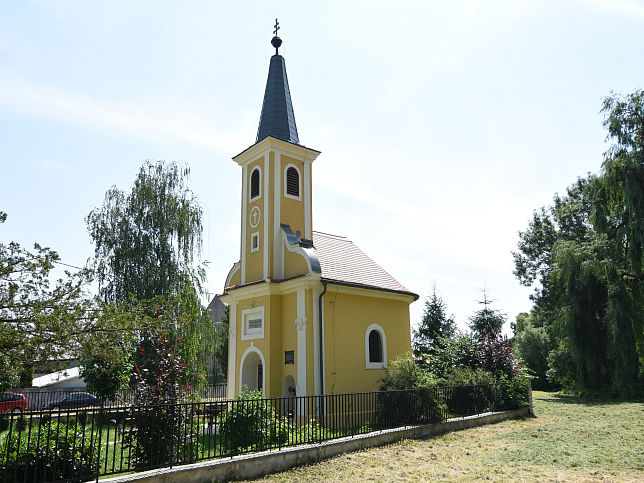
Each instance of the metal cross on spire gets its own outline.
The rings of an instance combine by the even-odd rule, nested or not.
[[[276,50],[275,54],[278,55],[278,49],[281,45],[282,44],[282,40],[277,36],[277,33],[280,28],[279,23],[277,17],[275,20],[274,30],[273,33],[274,33],[274,37],[272,38],[271,43]]]

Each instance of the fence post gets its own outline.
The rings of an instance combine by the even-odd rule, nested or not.
[[[529,414],[534,417],[534,411],[532,394],[532,390],[531,383],[533,378],[532,376],[528,376],[526,377],[527,381],[528,397],[529,405]]]

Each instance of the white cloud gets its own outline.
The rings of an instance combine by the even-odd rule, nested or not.
[[[136,138],[141,138],[161,142],[169,138],[193,144],[203,148],[218,150],[227,153],[235,152],[246,143],[247,129],[236,126],[226,129],[216,122],[217,116],[198,107],[177,101],[173,102],[156,102],[154,106],[124,102],[108,102],[85,95],[59,89],[50,85],[30,83],[4,72],[0,74],[0,105],[4,105],[26,115],[78,124],[94,129],[107,131]]]
[[[604,10],[611,11],[617,13],[624,13],[644,17],[644,3],[631,0],[591,0],[590,2],[598,8]]]

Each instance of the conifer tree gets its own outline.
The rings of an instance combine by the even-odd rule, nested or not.
[[[455,331],[455,323],[452,316],[447,317],[446,312],[446,306],[441,297],[436,294],[436,287],[434,284],[432,294],[425,302],[423,315],[418,327],[413,334],[413,348],[415,356],[419,356],[433,353],[435,349],[443,346],[443,340],[452,336]]]
[[[506,320],[506,315],[491,307],[493,300],[489,299],[487,293],[487,288],[482,289],[483,299],[479,301],[479,304],[483,305],[483,308],[470,317],[470,328],[478,341],[482,341],[489,334],[500,334],[503,326]]]

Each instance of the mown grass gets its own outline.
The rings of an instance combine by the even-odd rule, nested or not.
[[[421,440],[407,440],[383,447],[347,454],[317,463],[266,477],[262,481],[435,481],[468,481],[481,480],[506,481],[644,481],[644,402],[614,402],[598,401],[542,392],[534,392],[535,417],[509,421]]]

